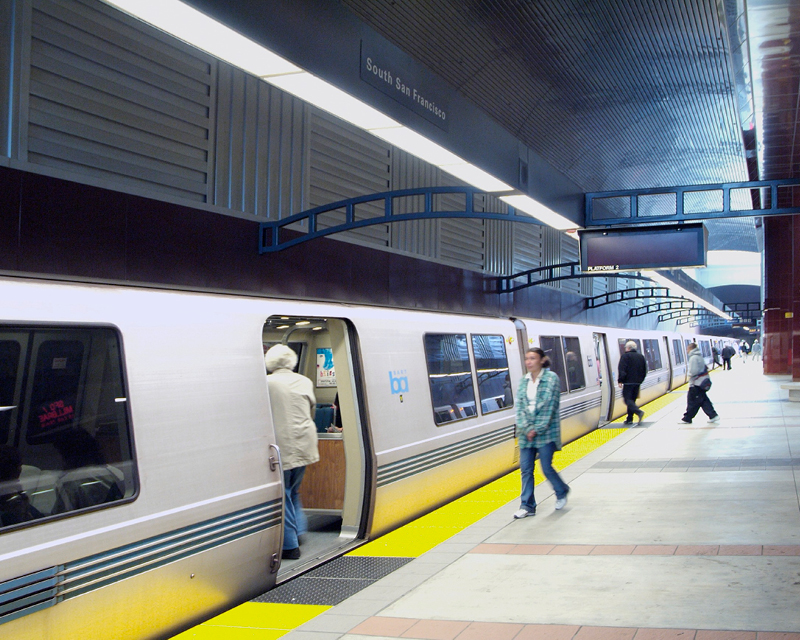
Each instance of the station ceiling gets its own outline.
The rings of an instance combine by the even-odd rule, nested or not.
[[[340,0],[352,13],[412,57],[430,68],[586,192],[800,177],[800,0],[425,0]],[[708,221],[710,250],[760,250],[753,218]]]

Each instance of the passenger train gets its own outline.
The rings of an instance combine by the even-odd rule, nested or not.
[[[540,321],[528,318],[497,318],[147,288],[0,277],[0,580],[0,638],[31,640],[78,638],[166,638],[273,587],[281,581],[382,534],[516,468],[518,457],[514,435],[516,389],[524,372],[524,350],[537,345],[549,353],[562,385],[561,411],[564,440],[571,441],[624,414],[625,408],[614,376],[625,340],[637,341],[650,369],[640,391],[643,404],[686,383],[686,342],[697,339],[709,364],[713,337]],[[299,353],[298,371],[315,382],[321,462],[308,467],[302,497],[322,546],[282,567],[282,487],[281,460],[272,425],[264,352],[281,341]]]

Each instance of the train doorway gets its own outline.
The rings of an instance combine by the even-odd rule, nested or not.
[[[277,343],[286,344],[298,354],[296,372],[312,380],[316,402],[314,418],[318,441],[319,462],[307,466],[300,488],[300,497],[309,529],[300,539],[300,559],[283,559],[278,575],[278,584],[344,552],[358,543],[361,524],[368,509],[368,499],[366,495],[366,431],[361,424],[360,399],[362,395],[354,327],[344,319],[278,315],[267,318],[262,335],[264,352]]]
[[[608,355],[607,338],[606,334],[594,332],[593,337],[598,380],[601,391],[600,417],[598,426],[602,426],[610,421],[612,415],[614,395],[615,395],[613,374],[610,370],[610,359]]]
[[[664,335],[663,340],[664,344],[664,348],[666,355],[668,376],[668,380],[667,389],[671,390],[673,387],[673,376],[674,364],[669,342],[669,337]]]

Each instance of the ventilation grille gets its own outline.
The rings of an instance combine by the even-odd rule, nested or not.
[[[173,39],[168,43],[161,34],[100,3],[77,0],[34,0],[32,10],[27,161],[91,177],[117,186],[122,184],[199,202],[207,201],[215,60]]]

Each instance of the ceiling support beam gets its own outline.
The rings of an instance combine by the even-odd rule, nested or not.
[[[633,225],[669,222],[691,222],[708,219],[795,214],[800,212],[800,207],[792,205],[793,189],[800,187],[800,179],[775,180],[726,183],[587,193],[585,197],[585,228],[599,228],[620,225]],[[753,189],[759,197],[763,208],[753,209]]]

